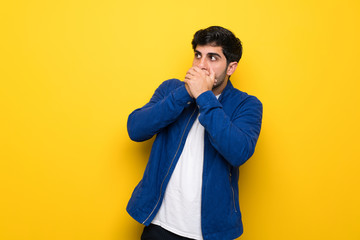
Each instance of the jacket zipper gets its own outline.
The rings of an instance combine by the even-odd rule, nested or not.
[[[230,171],[229,173],[229,176],[230,184],[232,192],[232,196],[233,202],[234,211],[237,212],[235,201],[235,194],[234,189],[232,185],[232,180],[231,179],[232,175]]]
[[[190,117],[185,127],[180,140],[179,143],[178,147],[175,153],[170,165],[166,174],[162,181],[160,188],[160,194],[157,202],[155,206],[149,215],[143,222],[142,224],[144,224],[150,217],[153,214],[161,199],[162,194],[161,190],[163,186],[165,180],[169,174],[173,163],[177,155],[181,145],[182,141],[183,138],[187,128],[193,116],[196,111],[196,108],[195,108]]]

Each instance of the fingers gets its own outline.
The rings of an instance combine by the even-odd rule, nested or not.
[[[209,74],[211,79],[214,80],[215,80],[215,73],[211,67],[210,69],[210,73]]]
[[[210,74],[209,71],[208,71],[204,69],[202,69],[198,67],[193,67],[193,70],[197,73],[201,75],[206,75],[204,76],[208,75],[207,76]]]
[[[208,87],[209,86],[212,86],[216,84],[217,82],[217,80],[215,78],[215,73],[213,69],[211,68],[210,67],[208,72],[208,70],[201,69],[200,67],[194,66],[187,71],[187,72],[185,76],[185,82],[189,84],[191,80],[192,81],[198,79],[202,79],[207,82]]]
[[[203,77],[208,76],[211,74],[206,70],[204,70],[196,66],[193,67],[192,67],[187,71],[186,75],[193,76],[199,76]]]
[[[210,76],[209,74],[210,79],[214,86],[215,84],[216,86],[217,80],[215,77],[215,73],[211,67],[210,69]]]

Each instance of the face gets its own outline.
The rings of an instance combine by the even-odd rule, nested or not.
[[[196,66],[208,72],[212,69],[215,73],[215,78],[217,81],[213,88],[213,90],[217,88],[224,88],[230,75],[235,71],[238,62],[233,62],[227,65],[227,61],[225,55],[223,54],[222,47],[218,46],[206,45],[198,45],[195,50],[195,53],[193,62],[193,66]]]

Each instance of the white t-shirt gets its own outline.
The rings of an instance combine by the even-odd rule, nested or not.
[[[201,222],[201,201],[202,181],[204,150],[204,128],[199,122],[197,117],[187,137],[183,150],[173,173],[166,189],[163,201],[159,211],[152,222],[152,223],[160,226],[167,230],[184,237],[195,239],[202,239]]]

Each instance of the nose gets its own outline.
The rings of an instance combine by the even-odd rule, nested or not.
[[[207,66],[206,58],[205,57],[201,57],[203,58],[199,59],[198,67],[202,69],[203,70],[207,70],[208,64]]]

